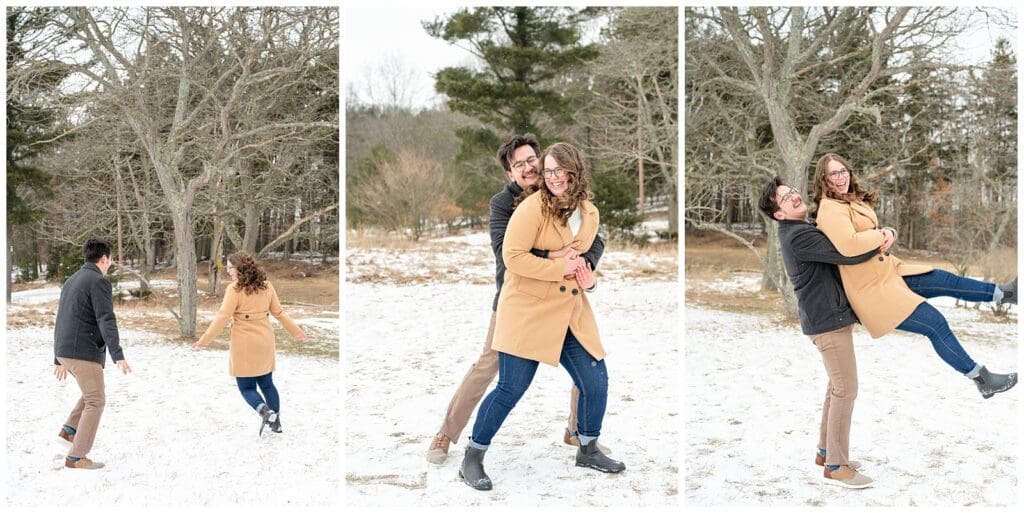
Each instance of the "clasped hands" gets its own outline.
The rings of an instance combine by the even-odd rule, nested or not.
[[[595,285],[596,279],[590,264],[585,258],[580,257],[578,250],[580,243],[578,240],[573,242],[557,250],[549,251],[548,258],[553,259],[564,258],[563,279],[567,280],[571,280],[575,279],[580,286],[585,289],[590,289]]]
[[[886,253],[892,246],[895,242],[896,238],[896,235],[894,230],[890,228],[882,228],[879,230],[882,234],[884,239],[882,244],[879,248],[879,253]]]

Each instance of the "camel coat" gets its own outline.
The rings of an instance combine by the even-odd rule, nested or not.
[[[582,222],[578,234],[574,237],[570,228],[543,215],[540,193],[534,193],[520,204],[512,214],[504,238],[502,254],[506,267],[505,278],[498,302],[495,330],[492,346],[495,350],[554,366],[558,365],[567,329],[571,329],[575,337],[589,354],[597,360],[604,359],[605,352],[601,344],[596,322],[585,292],[574,279],[563,280],[564,258],[553,260],[532,255],[530,249],[557,250],[576,240],[580,242],[578,253],[587,253],[600,227],[598,209],[587,200],[580,205]]]
[[[925,299],[911,291],[901,277],[926,273],[934,269],[928,266],[905,264],[899,259],[887,253],[878,255],[860,264],[838,266],[846,294],[853,309],[862,324],[866,327],[873,338],[881,337],[903,322]],[[871,206],[860,202],[848,203],[822,197],[817,216],[817,226],[830,240],[839,252],[845,256],[854,256],[863,254],[879,247],[885,238],[878,232],[868,231],[879,227],[877,218]]]
[[[275,371],[275,338],[273,329],[268,316],[273,315],[292,336],[298,336],[303,332],[282,309],[273,285],[268,281],[266,288],[251,295],[238,290],[233,283],[227,286],[222,304],[214,320],[199,340],[199,345],[207,345],[223,330],[229,320],[233,320],[229,344],[229,374],[235,377],[257,377]]]

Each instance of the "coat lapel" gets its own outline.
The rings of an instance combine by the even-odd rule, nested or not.
[[[854,211],[859,214],[870,219],[874,227],[877,228],[878,226],[878,221],[873,209],[866,205],[862,203],[858,202],[852,202],[850,204]]]
[[[598,215],[597,209],[589,201],[585,201],[580,204],[582,222],[579,232],[574,239],[583,242],[581,249],[585,251],[591,246],[599,228]]]

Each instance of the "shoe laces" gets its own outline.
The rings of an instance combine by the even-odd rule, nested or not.
[[[432,448],[442,448],[445,440],[450,440],[446,435],[438,433],[440,434],[434,436],[433,441]]]

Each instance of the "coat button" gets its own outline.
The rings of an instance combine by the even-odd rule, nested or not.
[[[559,289],[561,293],[566,291],[566,287],[563,285],[561,285]]]
[[[249,315],[247,313],[245,316],[245,319],[249,319]]]
[[[578,295],[579,291],[577,290],[579,289],[573,288],[571,292],[573,296],[574,296]]]
[[[884,261],[884,257],[883,256],[879,256],[878,259],[880,261]]]
[[[883,254],[886,256],[890,256],[890,254],[888,251]]]

